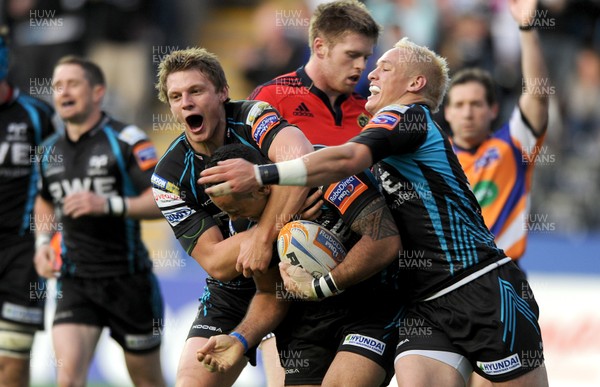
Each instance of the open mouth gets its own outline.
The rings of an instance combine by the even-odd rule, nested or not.
[[[360,79],[360,75],[354,75],[347,78],[352,82],[358,82]]]
[[[370,92],[373,97],[381,92],[381,90],[378,86],[372,85],[369,88],[369,92]]]
[[[203,116],[199,115],[191,115],[185,118],[186,122],[191,129],[197,129],[201,127],[203,123]]]
[[[75,105],[75,101],[69,100],[70,101],[65,101],[61,103],[62,108],[63,107],[67,107]]]

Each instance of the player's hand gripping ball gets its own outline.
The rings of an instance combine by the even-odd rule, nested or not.
[[[301,266],[315,278],[319,278],[330,271],[346,257],[346,250],[335,234],[316,223],[305,220],[297,220],[288,223],[280,230],[277,243],[280,260],[296,266]]]

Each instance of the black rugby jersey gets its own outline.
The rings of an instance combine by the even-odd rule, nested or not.
[[[0,241],[8,243],[15,238],[26,237],[33,239],[33,221],[31,217],[37,189],[38,173],[36,167],[36,149],[48,135],[54,132],[52,121],[54,112],[51,106],[40,100],[20,93],[18,89],[14,88],[10,99],[7,103],[0,105],[0,217],[2,221],[0,225]]]
[[[103,114],[99,123],[82,135],[75,144],[64,135],[53,135],[42,144],[43,153],[39,156],[42,179],[41,196],[45,199],[53,202],[58,221],[62,223],[63,233],[62,256],[63,262],[61,270],[62,275],[81,277],[107,277],[149,271],[152,265],[141,239],[139,221],[128,217],[108,216],[85,216],[75,219],[62,214],[63,199],[71,193],[82,191],[92,191],[100,196],[110,197],[114,196],[131,197],[137,196],[150,186],[150,179],[157,160],[156,150],[144,132],[135,126],[121,123]]]
[[[214,205],[202,187],[195,182],[208,161],[209,156],[195,152],[188,142],[187,137],[183,134],[174,140],[160,160],[152,177],[152,184],[155,201],[173,230],[174,234],[188,254],[192,252],[200,236],[207,230],[217,225],[225,238],[230,235],[228,215]],[[274,137],[284,128],[290,125],[279,113],[266,102],[256,101],[227,101],[225,105],[227,125],[224,144],[240,143],[252,147],[268,159],[268,152]],[[254,286],[254,281],[241,275],[229,283],[237,286]]]
[[[314,221],[335,234],[348,251],[360,240],[361,235],[351,230],[351,226],[363,209],[377,198],[382,196],[379,191],[377,183],[370,171],[366,170],[361,173],[345,178],[326,187],[322,187],[324,204],[322,210],[322,214]],[[355,292],[371,292],[377,289],[391,290],[396,287],[398,266],[395,260],[389,266],[370,278],[351,287],[343,294],[343,298],[348,298],[348,302],[352,302],[351,294]],[[341,297],[331,297],[332,302],[337,302]]]
[[[456,282],[467,275],[506,256],[496,247],[493,236],[484,223],[479,205],[446,135],[434,122],[426,106],[415,104],[410,106],[390,105],[377,112],[361,133],[350,141],[366,145],[370,148],[374,164],[373,170],[402,236],[404,250],[399,261],[400,274],[399,283],[403,294],[411,301],[420,300]]]

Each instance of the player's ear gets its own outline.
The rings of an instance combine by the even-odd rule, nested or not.
[[[229,87],[227,86],[225,86],[218,94],[220,102],[222,103],[226,102],[229,98]]]
[[[98,103],[98,102],[102,101],[106,91],[106,89],[105,85],[98,84],[93,86],[92,91],[92,95],[93,101]]]
[[[316,37],[313,42],[313,51],[318,58],[322,59],[326,56],[328,48],[326,43],[322,38],[318,37]]]
[[[262,195],[265,196],[269,195],[271,191],[271,187],[268,185],[267,185],[259,188],[257,192]]]

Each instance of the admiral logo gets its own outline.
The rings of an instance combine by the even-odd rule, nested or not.
[[[345,337],[343,345],[350,345],[360,347],[369,350],[378,354],[379,355],[383,355],[386,345],[384,342],[366,336],[355,334],[350,334]]]
[[[262,119],[257,123],[253,129],[253,138],[259,146],[262,145],[262,142],[267,133],[271,130],[271,128],[280,122],[279,116],[274,111],[262,117]]]
[[[521,367],[521,362],[517,353],[513,355],[500,360],[489,362],[483,362],[477,361],[477,365],[480,370],[489,375],[499,375],[507,373],[512,371]]]
[[[351,176],[341,181],[331,188],[326,191],[325,198],[330,202],[340,209],[343,214],[353,201],[358,196],[367,189],[367,186],[355,176]]]
[[[184,207],[175,210],[163,211],[163,214],[167,221],[173,226],[175,226],[187,218],[191,215],[195,213],[195,210],[191,209],[188,207]]]
[[[314,115],[310,112],[308,108],[303,101],[298,106],[293,113],[294,116],[301,116],[310,117],[314,117]]]

